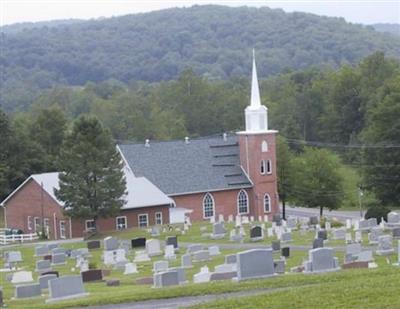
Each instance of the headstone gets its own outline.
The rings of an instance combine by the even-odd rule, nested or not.
[[[126,263],[125,266],[124,275],[133,274],[137,273],[138,271],[137,272],[137,267],[135,263]]]
[[[318,249],[313,249],[309,251],[309,261],[305,263],[305,272],[319,272],[334,271],[339,269],[338,261],[336,257],[334,257],[334,250],[331,248],[316,248]]]
[[[346,219],[346,229],[351,229],[352,225],[351,219]]]
[[[354,261],[352,262],[346,263],[342,265],[342,269],[353,269],[368,268],[368,264],[370,264],[366,261]]]
[[[236,271],[231,271],[233,272],[217,272],[211,273],[209,277],[209,281],[227,280],[232,279],[238,276]]]
[[[237,265],[235,264],[223,264],[215,266],[214,272],[219,273],[236,272],[237,272]]]
[[[155,273],[153,277],[154,279],[154,286],[155,288],[159,288],[167,286],[178,285],[179,283],[179,278],[177,269],[172,271],[166,271],[158,273]]]
[[[331,229],[331,223],[328,221],[326,221],[325,224],[325,229],[326,231],[330,231]]]
[[[219,222],[224,222],[224,215],[223,214],[219,214],[218,219]]]
[[[211,256],[216,256],[220,254],[220,251],[218,246],[214,245],[215,246],[210,246],[208,249],[210,257]]]
[[[17,285],[15,288],[15,298],[19,299],[24,298],[36,297],[41,295],[40,283],[35,283],[34,284],[22,285]]]
[[[219,239],[224,238],[226,231],[222,222],[218,222],[213,224],[213,232],[211,236],[212,239]]]
[[[372,262],[374,260],[373,255],[373,254],[372,250],[363,250],[365,251],[361,251],[357,256],[357,257],[356,261],[365,262]]]
[[[359,223],[358,230],[366,230],[370,229],[370,222],[367,220],[363,219],[359,221]]]
[[[269,222],[269,220],[268,215],[264,215],[264,222]]]
[[[54,279],[49,281],[49,299],[46,300],[46,303],[56,302],[57,301],[69,299],[74,299],[79,297],[83,297],[88,295],[88,293],[85,293],[82,276],[78,275],[74,275],[70,276],[65,276]]]
[[[187,247],[187,251],[186,252],[190,254],[192,254],[197,251],[203,250],[203,245],[199,244],[192,244]]]
[[[146,238],[142,237],[138,237],[140,238],[135,238],[131,240],[131,244],[132,248],[145,247],[146,245]]]
[[[230,231],[230,241],[235,242],[241,242],[243,240],[243,236],[238,234],[237,234],[235,229],[234,229]]]
[[[247,235],[246,234],[245,230],[243,226],[240,226],[239,229],[239,236],[243,237]]]
[[[242,224],[249,224],[250,220],[249,222],[249,217],[247,216],[242,216]]]
[[[370,218],[366,221],[368,221],[369,228],[376,227],[378,225],[377,222],[377,218]]]
[[[267,228],[267,237],[269,238],[274,236],[273,228]]]
[[[89,250],[100,249],[101,247],[101,242],[98,240],[91,240],[93,241],[88,241],[87,243],[87,247]]]
[[[127,261],[124,249],[115,249],[117,250],[109,251],[104,251],[103,254],[103,261],[105,265],[111,265],[115,264],[119,262],[125,262]]]
[[[46,246],[38,246],[36,247],[35,248],[35,256],[42,256],[47,255],[51,252],[49,252],[49,248]]]
[[[228,222],[231,223],[233,222],[233,215],[229,215],[228,218]]]
[[[149,261],[151,260],[150,258],[145,251],[136,251],[135,255],[134,262],[137,262],[136,263]]]
[[[165,247],[165,251],[164,258],[169,259],[176,259],[176,257],[174,247],[173,245],[166,245]]]
[[[48,260],[40,260],[36,262],[36,271],[39,272],[45,272],[51,270],[51,262]]]
[[[149,239],[151,240],[146,240],[146,251],[147,253],[150,257],[155,256],[162,255],[161,247],[160,242],[158,239]]]
[[[59,277],[59,272],[57,271],[47,271],[49,272],[45,272],[41,273],[41,276],[50,275],[56,275],[56,277]]]
[[[9,263],[16,263],[21,262],[23,261],[21,252],[19,251],[9,251],[7,256],[6,261]]]
[[[210,277],[211,275],[207,266],[205,266],[201,268],[199,273],[196,273],[193,278],[194,283],[201,283],[208,282],[210,281]]]
[[[195,262],[199,262],[211,260],[210,259],[209,251],[207,250],[199,250],[201,251],[196,251],[193,255],[193,261]]]
[[[352,234],[350,233],[346,233],[345,238],[346,243],[351,243],[352,241]]]
[[[311,216],[309,219],[309,225],[317,225],[319,222],[318,217],[316,216]]]
[[[292,236],[290,232],[286,232],[282,233],[280,238],[282,242],[291,242],[292,240]]]
[[[319,230],[317,233],[317,238],[324,239],[322,240],[327,240],[328,236],[327,238],[327,231],[325,230]]]
[[[350,254],[354,256],[354,255],[358,255],[362,250],[361,244],[357,243],[352,243],[354,244],[348,244],[346,247],[346,254]]]
[[[291,229],[296,229],[297,225],[297,221],[296,218],[290,217],[289,217],[287,221],[287,227]]]
[[[280,251],[281,246],[280,245],[280,241],[278,240],[276,241],[272,241],[272,250],[275,251]]]
[[[50,274],[46,275],[43,275],[39,277],[39,284],[41,289],[47,289],[48,287],[48,281],[54,279],[55,279],[58,277],[54,274]]]
[[[191,255],[189,254],[183,254],[181,257],[181,266],[187,268],[191,268],[192,266]]]
[[[102,270],[98,269],[91,269],[83,272],[81,272],[82,280],[84,282],[88,282],[99,281],[103,280],[103,275]]]
[[[390,235],[383,235],[378,238],[378,247],[376,253],[379,255],[389,255],[393,253],[394,253],[394,251],[392,243],[392,236]]]
[[[163,272],[167,270],[168,270],[169,264],[169,262],[167,261],[161,260],[153,263],[153,272],[155,273],[159,272]]]
[[[375,228],[371,228],[370,233],[368,233],[368,237],[370,245],[371,244],[377,244],[378,242],[378,238],[384,234],[383,229],[380,227],[373,227]]]
[[[274,272],[280,274],[286,273],[285,272],[285,260],[281,259],[282,260],[278,260],[274,261]]]
[[[173,245],[173,248],[176,249],[178,248],[178,241],[177,236],[168,236],[166,239],[166,245]]]
[[[389,212],[387,216],[387,226],[390,227],[400,227],[400,214],[396,212]]]
[[[283,247],[281,250],[281,255],[286,258],[290,257],[290,247]]]
[[[333,239],[336,240],[345,240],[346,238],[346,229],[342,228],[337,228],[339,229],[333,229],[332,231],[333,235]]]
[[[239,281],[243,280],[250,279],[262,278],[274,275],[274,265],[273,258],[272,249],[253,249],[243,252],[237,253],[237,267],[238,277],[237,277]]]
[[[255,226],[250,229],[250,240],[253,241],[259,241],[263,239],[263,231],[261,227],[262,226]]]
[[[66,255],[66,250],[65,248],[61,248],[57,247],[51,250],[52,255],[61,254],[62,254]]]
[[[400,238],[400,228],[393,228],[392,230],[392,234],[393,238]]]
[[[52,265],[61,265],[66,264],[66,255],[63,253],[59,254],[56,254],[52,255]]]
[[[184,267],[171,267],[173,268],[169,268],[168,271],[177,271],[178,273],[178,278],[179,284],[182,284],[187,282],[186,279],[185,271]]]
[[[110,251],[118,249],[119,246],[118,239],[114,237],[110,236],[105,238],[104,238],[103,242],[104,246],[103,246],[105,251]]]
[[[324,240],[321,238],[315,238],[313,241],[313,249],[319,248],[323,248],[324,246]]]
[[[32,282],[33,281],[32,272],[30,271],[17,271],[19,272],[15,272],[12,277],[11,283],[15,285],[17,284],[24,283]]]
[[[361,231],[356,231],[355,234],[355,242],[360,243],[362,242],[362,235]]]
[[[106,285],[110,287],[112,287],[119,286],[120,284],[120,280],[116,279],[110,279],[106,281]]]
[[[160,236],[160,231],[158,226],[153,226],[151,227],[151,231],[150,233],[152,237],[156,237]]]

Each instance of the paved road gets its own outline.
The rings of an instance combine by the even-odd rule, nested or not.
[[[308,208],[296,207],[290,207],[286,206],[286,213],[289,215],[297,216],[302,217],[319,216],[319,209]],[[353,219],[359,219],[360,217],[360,212],[358,211],[334,211],[324,210],[324,216],[331,217],[335,217],[340,220]]]
[[[87,307],[85,308],[90,309],[169,309],[182,308],[213,301],[222,299],[233,298],[258,295],[277,291],[286,290],[290,288],[272,288],[268,289],[247,290],[236,292],[227,293],[219,294],[214,294],[194,296],[179,297],[163,299],[142,301],[120,304],[112,304],[99,306]]]

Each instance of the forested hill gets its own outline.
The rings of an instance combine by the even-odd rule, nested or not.
[[[192,67],[195,72],[211,79],[224,79],[236,76],[249,76],[252,47],[256,48],[259,73],[261,78],[290,69],[300,69],[315,65],[338,66],[343,63],[356,63],[362,58],[378,50],[383,50],[388,57],[400,58],[400,40],[388,34],[377,32],[373,28],[347,23],[344,19],[323,17],[304,13],[292,13],[266,8],[234,8],[219,6],[195,6],[190,8],[165,10],[149,13],[52,26],[29,27],[23,31],[1,33],[2,52],[0,56],[1,86],[0,104],[4,110],[10,112],[20,109],[26,109],[40,92],[57,84],[82,85],[89,81],[97,82],[109,79],[114,79],[127,83],[137,80],[153,82],[174,79],[187,67]]]

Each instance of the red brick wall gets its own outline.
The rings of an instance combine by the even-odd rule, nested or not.
[[[54,239],[56,233],[58,239],[60,236],[60,221],[65,221],[65,226],[66,238],[70,237],[69,219],[64,217],[62,213],[62,209],[56,201],[48,194],[45,191],[41,194],[42,189],[39,184],[32,179],[31,179],[6,202],[6,219],[7,227],[12,228],[17,228],[22,230],[26,233],[35,233],[34,217],[37,217],[41,219],[42,203],[43,205],[43,218],[49,219],[49,224],[50,238]],[[28,228],[28,216],[31,216],[31,229]],[[56,232],[54,229],[54,224],[56,227]]]
[[[279,212],[279,204],[277,187],[276,164],[276,132],[266,132],[268,133],[256,134],[248,134],[242,133],[238,134],[239,139],[239,143],[241,164],[243,168],[248,174],[254,185],[252,194],[255,202],[255,207],[254,211],[256,216],[260,215],[264,215],[264,197],[265,193],[269,194],[271,202],[271,212],[267,214],[270,216],[275,213]],[[261,160],[271,160],[272,170],[271,174],[261,174]],[[266,141],[268,145],[268,152],[262,152],[262,141]]]
[[[213,196],[214,202],[214,209],[216,220],[219,214],[223,214],[226,221],[229,215],[238,216],[237,198],[240,190],[226,190],[224,191],[209,192]],[[197,221],[204,220],[203,215],[203,199],[207,192],[203,193],[199,193],[186,195],[176,196],[172,196],[175,202],[177,207],[181,207],[194,210],[190,215],[191,221]],[[254,208],[254,203],[253,198],[252,189],[247,189],[245,190],[248,194],[249,200],[249,207],[250,211],[248,215],[256,215]]]
[[[138,227],[138,214],[147,214],[148,216],[149,226],[155,225],[155,216],[156,212],[161,212],[162,216],[163,224],[169,224],[169,206],[157,206],[153,207],[148,207],[133,209],[126,210],[122,210],[119,216],[127,216],[127,228]],[[99,219],[97,221],[97,229],[102,232],[111,231],[116,231],[116,217],[111,217],[113,218]],[[85,229],[85,220],[72,220],[72,237],[81,237]]]

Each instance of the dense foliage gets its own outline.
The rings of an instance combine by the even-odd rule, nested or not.
[[[12,26],[1,33],[2,50],[0,58],[1,79],[0,84],[0,104],[5,111],[26,110],[42,90],[59,84],[81,86],[89,81],[98,82],[113,79],[129,84],[140,80],[152,82],[175,79],[189,66],[198,74],[210,80],[249,76],[251,48],[256,49],[260,77],[271,76],[289,69],[303,69],[313,66],[338,67],[344,63],[354,64],[372,52],[380,50],[392,57],[400,58],[400,39],[388,34],[380,33],[369,27],[347,23],[344,19],[323,17],[304,13],[286,13],[281,10],[265,8],[234,8],[219,6],[195,6],[190,8],[178,8],[149,13],[82,22],[67,21],[50,24],[27,25],[25,30],[12,31]]]

